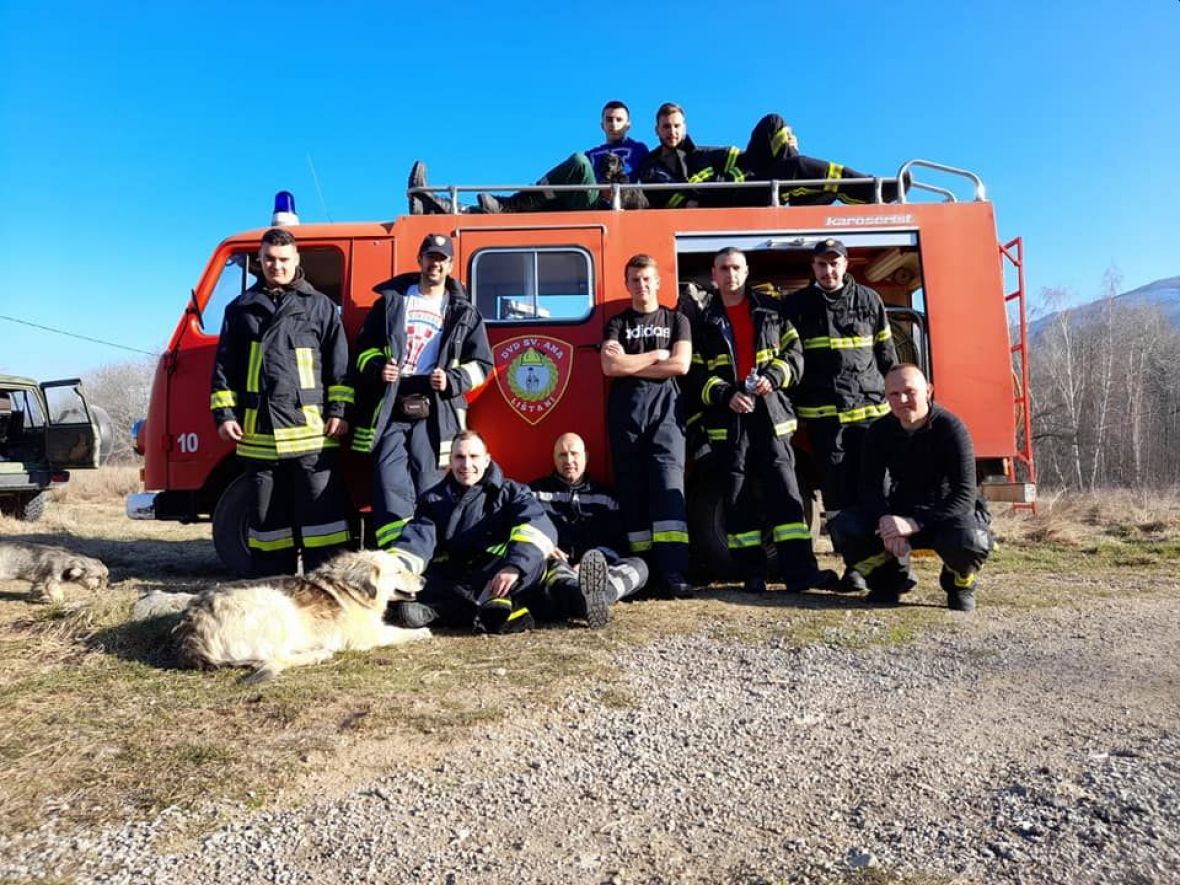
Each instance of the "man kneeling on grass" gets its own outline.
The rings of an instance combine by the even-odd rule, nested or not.
[[[441,626],[469,628],[488,633],[518,633],[533,627],[534,618],[527,605],[527,594],[536,589],[544,574],[547,559],[553,554],[557,535],[555,528],[528,487],[505,478],[499,466],[492,462],[483,438],[476,431],[463,430],[453,438],[448,476],[421,495],[413,518],[389,549],[426,581],[415,602],[392,603],[387,616],[395,625],[406,627]],[[591,590],[601,596],[606,592],[604,580]],[[590,608],[605,604],[600,600],[591,600]]]
[[[885,377],[885,391],[891,413],[875,421],[867,431],[861,454],[859,505],[842,511],[829,526],[835,547],[844,553],[846,564],[864,576],[869,587],[868,602],[894,604],[917,583],[902,562],[914,548],[932,548],[943,561],[940,584],[947,594],[948,608],[960,611],[974,610],[978,572],[993,547],[988,510],[977,492],[973,446],[967,428],[958,417],[930,400],[933,389],[917,366],[908,363],[894,366]]]

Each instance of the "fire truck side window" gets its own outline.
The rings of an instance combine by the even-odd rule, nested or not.
[[[574,248],[533,248],[529,249],[483,249],[473,255],[470,282],[475,303],[487,322],[492,324],[567,321],[581,321],[589,316],[593,308],[593,271],[591,257],[585,250]]]
[[[219,334],[225,309],[230,302],[259,279],[261,274],[256,251],[235,251],[226,260],[207,302],[202,311],[202,330],[209,335]],[[343,284],[344,263],[342,252],[332,247],[308,247],[300,250],[300,262],[308,282],[339,306]]]

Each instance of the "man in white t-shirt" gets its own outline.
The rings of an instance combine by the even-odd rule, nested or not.
[[[374,304],[357,338],[358,429],[354,432],[353,450],[373,453],[374,480],[373,515],[377,544],[384,549],[397,540],[414,511],[418,495],[438,482],[450,456],[451,439],[465,427],[466,392],[485,382],[493,362],[484,324],[460,283],[450,276],[454,254],[451,239],[443,234],[428,234],[419,250],[419,272],[399,275],[375,287],[380,297]]]

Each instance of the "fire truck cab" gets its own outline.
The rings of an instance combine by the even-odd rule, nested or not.
[[[934,196],[936,201],[781,207],[775,181],[766,207],[400,216],[391,222],[292,225],[308,280],[337,304],[352,342],[376,296],[372,287],[396,273],[417,270],[417,248],[427,233],[446,233],[455,240],[455,270],[486,322],[495,362],[491,378],[469,396],[468,424],[481,432],[507,475],[526,481],[550,472],[552,444],[560,432],[577,431],[587,442],[591,476],[610,479],[605,407],[609,381],[600,371],[598,351],[607,319],[630,303],[623,284],[625,263],[635,253],[651,254],[661,267],[661,303],[675,305],[681,285],[709,285],[712,256],[723,246],[738,246],[747,253],[751,282],[770,283],[786,298],[810,282],[810,256],[817,241],[836,236],[849,248],[849,273],[880,293],[889,311],[900,359],[921,364],[935,386],[936,398],[963,418],[974,437],[980,483],[990,497],[1028,505],[1036,494],[1028,426],[1025,326],[1021,242],[998,242],[994,210],[977,175],[917,159],[899,169],[897,180],[910,180],[910,196]],[[128,497],[127,512],[133,519],[212,520],[216,550],[232,571],[246,570],[245,523],[250,497],[232,448],[218,437],[208,406],[210,377],[224,307],[255,279],[262,228],[230,236],[215,249],[157,367],[147,417],[136,429],[146,491]],[[714,471],[698,470],[689,477],[690,533],[697,561],[714,574],[725,571],[726,557]],[[371,481],[367,457],[345,454],[344,467],[359,522],[367,512]],[[918,171],[951,177],[971,190],[962,201],[950,188],[918,181]],[[461,194],[494,188],[442,186],[457,206]],[[805,450],[800,457],[801,487],[812,489]],[[1016,280],[1012,292],[1005,287],[1005,265]]]

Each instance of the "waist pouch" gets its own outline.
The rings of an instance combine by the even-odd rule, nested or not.
[[[428,396],[421,394],[409,394],[395,398],[395,416],[402,419],[411,420],[419,420],[429,417],[431,413],[431,401]]]

